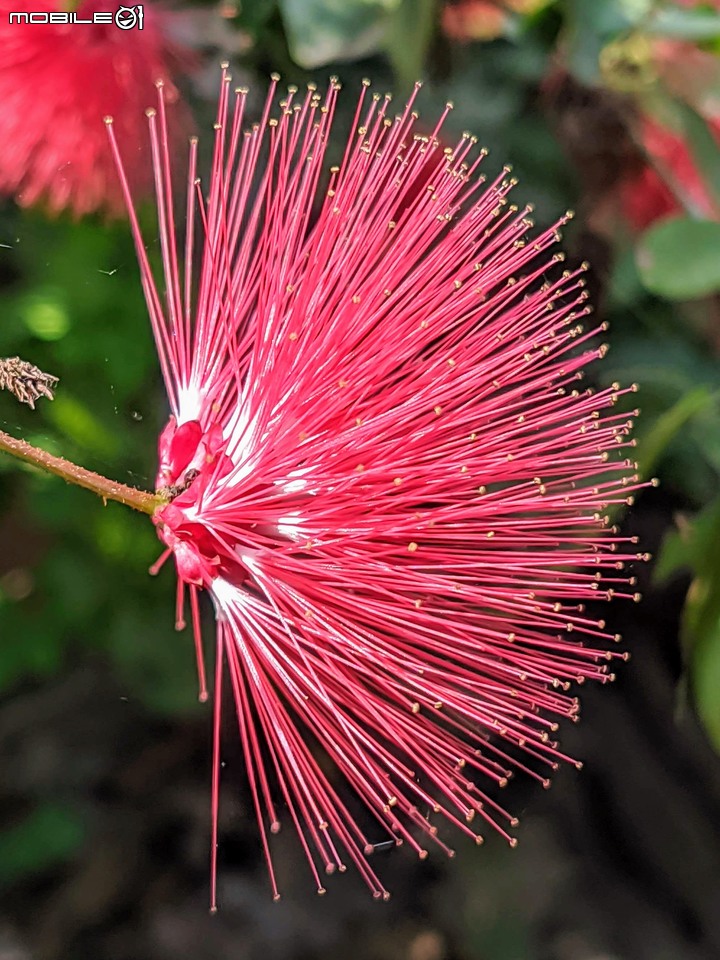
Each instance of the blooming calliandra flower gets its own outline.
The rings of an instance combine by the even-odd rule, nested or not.
[[[162,88],[158,108],[149,112],[165,290],[157,286],[136,219],[131,216],[143,281],[172,415],[161,437],[158,487],[168,500],[154,519],[178,573],[178,622],[188,589],[204,695],[198,592],[211,595],[217,623],[212,862],[216,858],[221,678],[229,673],[246,768],[273,890],[272,836],[284,820],[294,826],[320,893],[327,875],[354,865],[377,898],[387,896],[371,858],[375,844],[402,843],[424,858],[432,845],[451,855],[452,831],[480,844],[484,830],[496,830],[513,845],[516,820],[494,797],[517,770],[545,783],[564,757],[554,737],[560,720],[577,718],[576,682],[612,679],[606,624],[585,610],[586,601],[634,595],[626,567],[638,554],[608,523],[606,512],[636,486],[627,415],[614,410],[620,387],[594,392],[581,383],[584,366],[604,352],[589,326],[581,271],[562,271],[557,226],[540,233],[507,198],[513,184],[506,171],[484,184],[474,138],[465,134],[453,148],[440,147],[441,118],[431,135],[415,136],[414,96],[397,117],[390,113],[390,100],[363,90],[343,157],[324,180],[326,150],[340,85],[278,95],[274,77],[259,123],[247,124],[247,90],[233,90],[225,69],[220,95],[212,167],[205,197],[197,179],[197,142],[190,146],[183,267],[177,250]],[[340,781],[318,757],[318,743],[369,811],[368,824],[357,822]],[[204,235],[199,275],[192,272],[196,226]],[[121,153],[108,119],[111,143],[121,169]]]
[[[169,100],[176,96],[170,74],[191,64],[189,53],[168,37],[173,14],[147,3],[143,4],[143,29],[121,29],[114,23],[10,22],[10,14],[23,8],[12,0],[0,0],[0,155],[0,192],[12,195],[23,207],[43,202],[52,213],[68,208],[79,216],[101,209],[116,215],[124,210],[121,190],[98,118],[112,111],[124,140],[135,145],[128,157],[127,174],[137,192],[151,190],[150,165],[139,145],[145,143],[143,111],[149,86],[158,76],[164,79]],[[73,14],[81,21],[91,21],[96,14],[115,14],[119,5],[108,0],[82,0]],[[59,16],[66,8],[57,0],[38,0],[32,4],[33,15]],[[190,117],[184,114],[181,126],[188,127]]]

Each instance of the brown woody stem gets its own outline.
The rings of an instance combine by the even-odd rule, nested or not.
[[[0,450],[36,467],[95,493],[105,501],[114,500],[141,512],[151,515],[161,506],[165,504],[167,500],[150,493],[113,481],[34,446],[24,440],[15,438],[0,430]]]

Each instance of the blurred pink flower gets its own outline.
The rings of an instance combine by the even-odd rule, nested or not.
[[[342,161],[321,180],[339,87],[333,81],[327,93],[289,91],[278,100],[274,79],[259,123],[249,123],[246,90],[233,91],[224,72],[210,177],[202,189],[197,178],[197,143],[190,144],[184,261],[177,252],[162,88],[157,113],[150,116],[164,279],[156,283],[127,190],[136,248],[172,415],[160,439],[157,487],[169,501],[154,516],[165,550],[154,570],[173,556],[178,576],[177,624],[184,625],[184,595],[188,591],[203,700],[206,696],[198,594],[208,592],[216,617],[212,872],[215,905],[222,677],[229,674],[246,767],[274,896],[278,898],[271,839],[285,819],[295,828],[320,894],[327,875],[353,864],[376,897],[388,896],[370,855],[377,846],[404,844],[424,859],[428,843],[451,855],[449,828],[479,844],[488,828],[514,845],[515,818],[494,796],[517,770],[546,785],[564,756],[555,738],[559,722],[579,716],[573,684],[611,679],[613,635],[585,603],[635,595],[626,565],[640,556],[606,516],[638,486],[627,414],[614,410],[620,387],[595,392],[582,384],[583,369],[604,353],[586,303],[581,270],[561,270],[557,228],[533,231],[528,212],[507,203],[513,184],[506,171],[484,186],[474,137],[443,148],[440,120],[430,134],[418,135],[412,99],[396,118],[386,99],[363,92]],[[368,822],[359,822],[346,800],[346,785],[368,806]],[[191,272],[197,226],[204,234],[199,274]],[[321,744],[346,782],[343,787],[316,753]],[[112,148],[122,171],[121,151],[109,122]]]
[[[672,129],[644,111],[645,103],[641,97],[638,103],[639,117],[636,123],[635,136],[646,157],[646,161],[635,165],[622,180],[620,197],[623,214],[636,230],[642,230],[657,220],[679,213],[682,208],[678,195],[699,215],[711,218],[720,216],[720,210],[697,165],[685,133]],[[669,93],[673,100],[687,104],[706,120],[710,134],[720,143],[720,59],[712,53],[688,42],[654,38],[650,50],[652,65],[662,93]]]
[[[490,40],[495,39],[503,34],[509,23],[509,15],[514,14],[531,14],[547,4],[549,0],[446,0],[443,6],[441,16],[441,26],[444,33],[451,39],[463,42]]]
[[[717,217],[720,213],[696,165],[691,152],[684,138],[647,116],[640,119],[640,135],[643,148],[654,166],[648,163],[634,170],[623,178],[620,186],[621,208],[625,217],[636,230],[643,230],[656,221],[679,213],[682,208],[670,183],[676,184],[686,200],[691,204],[697,214],[710,218]],[[710,128],[720,144],[720,118],[710,123]]]
[[[450,39],[466,42],[477,40],[489,40],[497,38],[503,33],[506,23],[507,13],[500,4],[489,0],[456,0],[456,2],[446,2],[442,8],[441,23],[443,31]]]
[[[23,8],[12,0],[0,0],[0,173],[0,192],[12,195],[23,207],[43,202],[53,214],[68,207],[77,217],[101,209],[115,216],[124,209],[117,175],[109,156],[102,118],[111,112],[124,141],[135,146],[128,156],[127,173],[137,193],[147,192],[152,183],[144,144],[144,113],[153,81],[163,79],[168,101],[178,96],[172,81],[173,72],[191,67],[193,60],[188,50],[171,39],[172,12],[145,2],[143,29],[120,30],[115,24],[9,23],[9,13]],[[82,0],[75,11],[78,18],[90,19],[96,11],[116,12],[119,3],[108,0]],[[56,13],[67,8],[58,0],[33,0],[32,11]],[[178,105],[178,133],[189,130],[189,112]]]

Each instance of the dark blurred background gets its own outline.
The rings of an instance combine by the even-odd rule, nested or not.
[[[522,815],[518,850],[493,842],[478,850],[460,845],[456,859],[418,862],[399,851],[384,854],[383,877],[394,899],[379,906],[350,875],[334,878],[324,899],[316,897],[289,831],[276,849],[284,900],[272,903],[238,750],[229,725],[224,753],[219,915],[208,915],[210,710],[197,704],[192,638],[173,630],[174,579],[169,569],[153,580],[146,572],[160,548],[148,519],[0,456],[0,960],[383,960],[718,960],[720,953],[720,295],[720,3],[606,0],[246,0],[163,10],[164,28],[183,54],[167,62],[205,144],[210,143],[219,60],[230,59],[235,82],[250,85],[257,113],[271,70],[293,84],[339,75],[344,84],[339,127],[348,122],[362,76],[402,100],[418,77],[425,80],[418,107],[430,126],[447,100],[454,101],[446,136],[471,129],[490,150],[487,166],[494,173],[509,161],[518,177],[517,202],[532,201],[542,225],[574,208],[564,244],[571,262],[591,261],[590,290],[612,349],[592,377],[640,384],[637,457],[643,477],[662,480],[617,519],[655,558],[635,571],[645,599],[612,609],[611,628],[622,633],[632,658],[611,688],[583,690],[583,723],[563,732],[563,748],[586,762],[584,771],[564,770],[546,793],[518,780],[507,803]],[[156,437],[167,415],[127,221],[102,208],[78,215],[77,207],[11,187],[19,164],[33,165],[4,140],[0,162],[0,357],[18,355],[61,377],[56,398],[32,411],[0,393],[1,429],[126,483],[149,489],[154,485]],[[31,105],[52,95],[10,59],[13,37],[0,24],[0,77]],[[0,96],[0,133],[16,108],[14,97]],[[141,204],[151,248],[158,233]],[[57,131],[35,126],[39,144]],[[75,53],[63,45],[63,69]]]

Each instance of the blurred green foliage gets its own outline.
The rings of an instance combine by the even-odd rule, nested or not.
[[[0,888],[26,874],[46,869],[70,856],[82,841],[84,834],[82,822],[75,811],[60,805],[47,803],[31,812],[17,825],[0,833]]]
[[[4,322],[0,327],[0,354],[25,356],[59,376],[62,384],[54,403],[44,403],[34,412],[18,407],[9,396],[3,397],[5,428],[45,448],[129,484],[152,487],[155,439],[166,414],[132,245],[125,223],[49,221],[36,212],[25,214],[7,208],[0,228],[11,251],[3,258],[10,275],[0,294]],[[183,642],[171,629],[172,579],[169,572],[157,582],[149,580],[146,570],[160,551],[154,530],[147,520],[113,504],[105,506],[80,490],[30,468],[19,468],[4,457],[0,462],[3,501],[16,537],[26,530],[27,558],[0,575],[3,651],[0,660],[0,689],[6,689],[28,677],[45,677],[91,650],[112,660],[129,695],[143,697],[151,706],[174,711],[192,709],[194,684],[191,663],[177,653]]]
[[[645,232],[637,248],[637,262],[644,287],[649,291],[670,300],[686,300],[708,295],[720,290],[720,259],[717,254],[720,247],[720,223],[712,221],[678,217],[663,221]]]
[[[545,222],[572,206],[597,230],[598,204],[558,125],[540,107],[558,72],[567,72],[589,104],[597,94],[622,97],[622,110],[639,114],[650,104],[674,115],[710,197],[720,197],[718,140],[702,111],[657,78],[647,81],[647,63],[628,73],[627,51],[660,38],[696,43],[705,54],[720,51],[720,15],[710,3],[684,7],[647,0],[573,0],[508,4],[502,28],[487,42],[461,42],[443,34],[444,0],[259,0],[241,5],[227,23],[245,39],[240,67],[261,86],[269,69],[280,69],[291,82],[336,72],[351,89],[366,75],[403,96],[418,77],[426,81],[419,105],[431,123],[448,99],[454,102],[446,136],[470,129],[492,150],[487,165],[493,172],[510,160],[520,181],[517,202],[534,201],[538,221]],[[720,745],[720,222],[693,209],[672,171],[659,171],[679,199],[676,213],[641,230],[603,221],[598,232],[611,254],[596,269],[606,297],[602,315],[611,321],[609,357],[596,373],[601,382],[640,383],[641,391],[626,402],[643,407],[637,430],[637,458],[644,476],[656,475],[686,505],[680,527],[667,541],[658,570],[663,577],[683,569],[693,576],[684,622],[684,646],[690,687],[709,732]],[[61,378],[55,402],[41,402],[34,414],[0,395],[3,428],[101,473],[148,489],[153,485],[156,437],[167,415],[127,223],[46,218],[41,211],[20,212],[9,200],[0,211],[0,357],[18,354]],[[5,693],[62,672],[89,656],[111,663],[121,689],[161,713],[196,710],[193,644],[173,630],[174,583],[169,569],[152,581],[146,573],[160,547],[148,520],[0,457],[0,507],[6,547],[0,568],[0,691]],[[0,881],[70,854],[83,833],[72,812],[47,805],[0,836]],[[201,126],[209,127],[211,110],[199,90],[190,92]],[[593,149],[592,114],[571,118]],[[578,228],[567,237],[571,248],[583,239]],[[340,109],[351,110],[352,94]]]

